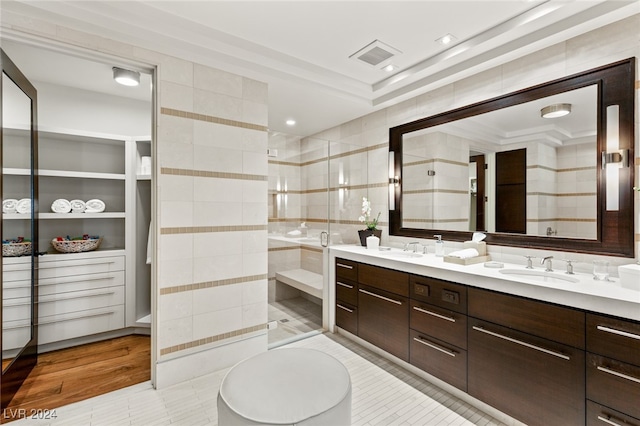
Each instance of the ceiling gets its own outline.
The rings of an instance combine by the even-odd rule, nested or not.
[[[332,127],[472,74],[640,12],[640,2],[632,0],[365,1],[172,1],[168,0],[150,1],[24,1],[2,0],[2,13],[14,12],[57,23],[72,28],[243,75],[269,84],[269,129],[304,137]],[[110,74],[112,64],[99,59],[98,64],[59,54],[14,45],[10,56],[20,55],[24,58],[14,60],[27,76],[35,80],[138,98],[149,98],[148,90],[124,91],[112,84],[94,85],[97,67]],[[390,73],[361,61],[349,57],[376,40],[399,52],[389,60],[397,68]],[[447,47],[435,41],[448,33],[457,38]],[[8,46],[13,34],[9,29],[3,33],[3,47]],[[71,66],[81,75],[71,78],[62,69]],[[285,124],[286,119],[296,119],[296,125],[290,127]],[[48,66],[37,65],[45,55]]]

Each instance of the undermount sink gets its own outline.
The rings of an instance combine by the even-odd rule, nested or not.
[[[400,258],[416,258],[421,257],[424,255],[420,253],[416,253],[408,251],[380,251],[379,254],[383,256],[393,257]]]
[[[578,283],[579,279],[570,275],[540,270],[530,269],[500,269],[499,272],[503,274],[510,275],[517,275],[525,277],[531,279],[547,282],[561,281],[574,283]]]

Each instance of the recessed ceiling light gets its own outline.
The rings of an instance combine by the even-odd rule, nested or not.
[[[387,72],[391,72],[397,69],[398,67],[392,64],[388,64],[382,68],[381,69]]]
[[[296,123],[296,121],[292,119],[288,119],[287,121],[286,119],[286,125],[290,126],[294,126]]]
[[[450,44],[452,42],[456,40],[456,37],[451,34],[448,33],[443,36],[435,40],[437,42],[444,45]]]
[[[127,86],[138,86],[140,82],[140,73],[136,71],[133,71],[116,67],[112,67],[114,80],[120,84]]]

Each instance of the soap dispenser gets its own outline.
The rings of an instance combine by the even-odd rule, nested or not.
[[[438,257],[443,257],[444,255],[444,243],[442,240],[442,236],[440,235],[434,235],[435,238],[437,238],[435,245],[435,255]]]

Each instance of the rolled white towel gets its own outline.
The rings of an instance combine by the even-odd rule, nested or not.
[[[17,212],[17,208],[18,200],[16,199],[5,199],[2,204],[3,208],[3,213],[15,213]]]
[[[467,248],[469,249],[458,250],[460,251],[455,251],[449,254],[448,256],[455,257],[462,259],[472,258],[475,257],[479,256],[479,252],[476,249],[472,248]]]
[[[81,213],[85,212],[86,208],[86,205],[84,201],[77,199],[75,200],[71,200],[70,203],[71,211],[74,213]]]
[[[71,205],[69,201],[65,199],[57,199],[52,203],[51,207],[51,211],[55,213],[67,213],[71,212]]]

